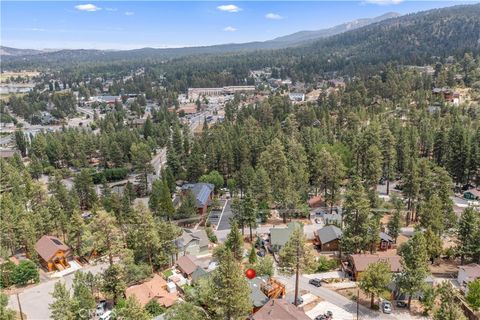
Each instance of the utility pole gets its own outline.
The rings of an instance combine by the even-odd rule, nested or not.
[[[294,305],[297,306],[298,306],[298,299],[299,273],[299,258],[300,260],[299,254],[300,256],[299,247],[300,243],[297,243],[296,254],[296,273],[295,290]]]
[[[359,302],[360,296],[359,298],[360,290],[361,289],[357,289],[356,309],[356,319],[359,320]]]
[[[23,315],[23,314],[20,301],[19,295],[17,292],[16,296],[19,308],[20,316],[21,320],[24,320]]]

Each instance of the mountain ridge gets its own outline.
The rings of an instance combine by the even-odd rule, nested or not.
[[[152,50],[167,52],[174,51],[199,51],[197,50],[211,51],[217,49],[222,52],[234,51],[270,49],[278,49],[290,46],[300,45],[306,42],[313,41],[330,36],[365,26],[369,24],[400,16],[400,14],[393,12],[389,12],[373,18],[363,18],[357,19],[327,28],[315,30],[304,30],[272,39],[264,41],[253,41],[241,43],[228,43],[212,45],[196,46],[189,46],[174,48],[164,48],[146,47],[124,50],[120,50],[110,49],[106,50],[96,49],[71,49],[67,48],[53,49],[23,49],[4,46],[0,46],[0,56],[18,57],[31,56],[53,53],[64,52],[83,52],[132,52]]]

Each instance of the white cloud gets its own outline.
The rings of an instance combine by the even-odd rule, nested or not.
[[[382,5],[394,5],[399,4],[404,1],[402,0],[365,0],[364,2],[366,3]]]
[[[280,20],[284,18],[280,15],[275,13],[267,13],[265,16],[265,18],[275,20]]]
[[[127,16],[131,16],[134,15],[134,12],[129,11],[125,12],[126,17]]]
[[[101,10],[101,8],[96,6],[97,5],[91,4],[83,4],[75,6],[76,9],[82,11],[94,12],[95,11]]]
[[[38,32],[42,32],[46,31],[46,30],[42,28],[38,28],[35,27],[31,28],[27,28],[24,30],[29,31]]]
[[[221,11],[232,12],[238,12],[243,10],[239,7],[235,5],[231,4],[227,5],[221,5],[216,8]]]
[[[237,29],[231,26],[228,26],[223,29],[223,30],[227,32],[233,32],[237,31]]]

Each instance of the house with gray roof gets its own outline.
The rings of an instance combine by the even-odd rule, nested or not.
[[[269,278],[264,276],[262,277],[256,277],[250,280],[248,280],[248,284],[250,289],[250,296],[254,310],[256,310],[266,304],[269,300],[269,299],[262,290],[262,285],[268,284],[267,283],[268,279]]]
[[[328,225],[314,232],[315,237],[314,244],[318,246],[321,251],[335,251],[339,250],[341,237],[342,237],[343,233],[341,229],[334,225]]]
[[[384,232],[380,232],[379,235],[380,241],[379,246],[379,250],[383,250],[382,251],[392,248],[394,241],[394,240],[391,236]]]
[[[197,204],[198,213],[202,215],[207,212],[208,205],[210,205],[214,189],[214,185],[209,183],[197,183],[193,184],[186,184],[182,186],[182,193],[184,194],[190,190],[195,197]]]
[[[281,228],[271,228],[270,231],[270,243],[271,247],[274,252],[278,252],[286,243],[295,229],[295,228],[299,227],[303,229],[303,225],[301,223],[297,222],[291,222],[287,224],[287,227]]]
[[[207,254],[209,249],[210,241],[207,234],[205,230],[201,230],[183,229],[182,235],[175,240],[175,244],[178,250],[180,256],[189,254],[195,256]]]

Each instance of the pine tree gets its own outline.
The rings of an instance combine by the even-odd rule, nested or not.
[[[148,320],[152,318],[142,307],[136,298],[132,296],[125,301],[125,305],[121,308],[116,309],[116,316],[118,319],[131,320]]]
[[[240,266],[231,252],[227,251],[220,261],[218,268],[214,271],[212,284],[214,284],[214,301],[216,301],[215,305],[211,306],[219,318],[230,320],[243,319],[247,317],[251,311],[250,289],[249,288]]]
[[[49,306],[51,314],[51,318],[54,320],[75,320],[75,315],[72,309],[72,300],[69,292],[66,288],[65,284],[61,282],[56,282],[54,286],[54,290],[52,294],[54,301]]]
[[[370,204],[364,188],[356,179],[348,189],[346,194],[343,215],[344,229],[341,243],[342,249],[347,253],[357,253],[366,249],[369,242],[368,235],[371,211]]]
[[[77,319],[81,319],[87,314],[91,314],[95,309],[96,304],[92,289],[88,280],[88,276],[82,272],[76,272],[73,281],[73,290],[72,309]]]
[[[243,258],[244,249],[243,246],[243,238],[238,228],[238,226],[236,222],[231,223],[231,229],[225,241],[225,247],[231,252],[233,256],[236,260],[241,261]]]
[[[143,205],[138,205],[133,211],[133,215],[130,221],[130,226],[128,235],[127,235],[129,247],[133,250],[136,261],[143,261],[149,263],[152,273],[155,269],[154,262],[157,252],[161,251],[160,240],[154,219],[150,211],[146,209]]]
[[[447,281],[445,281],[437,288],[440,298],[440,307],[435,311],[433,319],[436,320],[465,320],[467,319],[458,304],[455,300],[455,295],[451,293],[453,289],[451,284]]]
[[[375,296],[379,296],[384,293],[388,291],[388,286],[392,280],[392,276],[389,264],[384,261],[380,261],[375,263],[370,264],[362,275],[362,276],[359,282],[359,288],[367,294],[371,294],[371,308],[374,308],[374,302]]]
[[[480,255],[480,220],[478,217],[478,215],[473,208],[467,208],[463,213],[460,219],[457,232],[457,237],[458,245],[457,250],[459,251],[461,259],[461,264],[465,264],[465,260],[473,260],[475,257],[477,260]]]
[[[284,274],[289,275],[296,274],[295,289],[295,306],[298,302],[299,278],[301,273],[312,271],[314,267],[314,256],[311,248],[307,245],[305,236],[303,233],[303,227],[299,226],[296,226],[289,239],[279,253],[280,260],[279,265],[279,271]]]
[[[126,288],[125,277],[125,272],[123,266],[119,264],[115,264],[108,267],[104,272],[102,276],[102,283],[101,290],[107,297],[111,297],[116,304],[118,298],[122,297],[124,292]]]
[[[248,260],[250,264],[255,264],[257,260],[257,258],[256,251],[254,246],[251,247],[253,248],[251,248]]]
[[[132,144],[130,151],[131,155],[131,161],[134,168],[139,174],[138,179],[142,188],[143,195],[147,193],[148,187],[148,175],[153,172],[153,167],[151,163],[152,158],[150,149],[147,144],[144,143]]]
[[[250,242],[254,241],[253,240],[253,233],[252,229],[257,227],[257,209],[251,191],[247,191],[245,197],[242,202],[242,210],[243,214],[244,222],[249,228],[250,234]]]
[[[87,169],[82,169],[79,174],[76,175],[74,179],[74,187],[80,201],[80,207],[83,209],[90,209],[94,204],[97,200],[97,195],[94,186],[91,170]]]
[[[408,308],[410,308],[411,300],[414,293],[421,290],[424,284],[425,279],[429,273],[427,261],[428,259],[427,244],[424,235],[417,231],[410,240],[400,246],[399,253],[402,258],[402,271],[398,277],[397,280],[400,291],[408,294]]]
[[[111,216],[111,215],[104,211],[99,211],[93,220],[91,224],[91,230],[93,238],[94,245],[94,249],[97,251],[107,255],[109,260],[109,265],[113,266],[113,262],[115,256],[119,254],[124,245],[121,236],[120,231],[117,226],[115,218]]]

